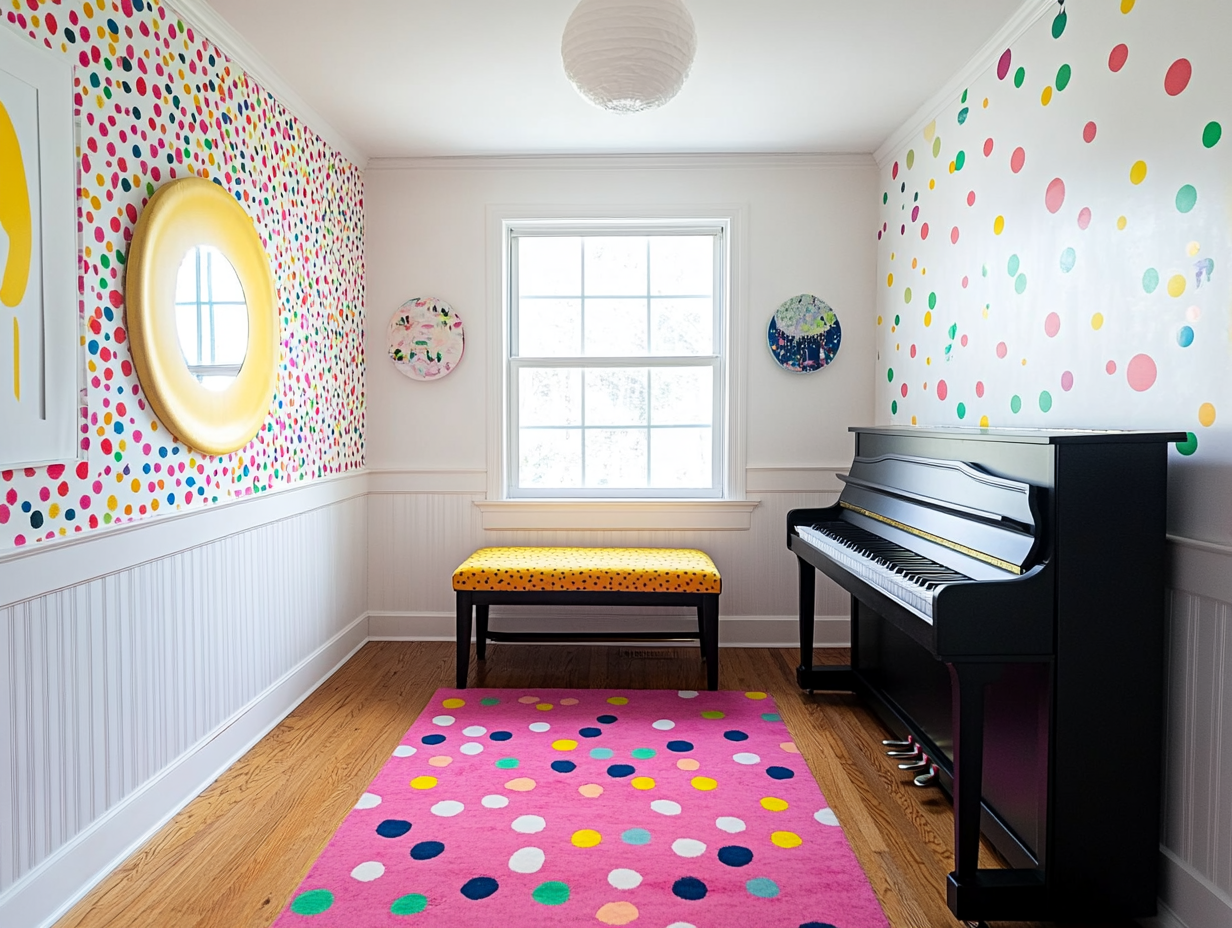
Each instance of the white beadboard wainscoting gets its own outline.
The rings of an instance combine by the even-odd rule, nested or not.
[[[720,607],[720,643],[725,646],[795,646],[798,642],[798,585],[796,559],[786,548],[786,515],[790,509],[833,505],[839,490],[835,467],[748,469],[748,498],[758,501],[748,531],[485,531],[477,502],[483,502],[482,472],[462,472],[452,479],[442,473],[370,471],[369,520],[369,585],[370,637],[377,639],[454,640],[455,599],[450,580],[453,570],[476,548],[493,545],[696,547],[709,553],[724,578]],[[652,616],[660,630],[696,630],[695,611],[686,608],[643,610],[492,607],[493,628],[508,631],[556,631],[583,618],[589,631],[612,631],[648,625],[637,617]],[[849,595],[825,577],[819,577],[815,605],[817,646],[845,646],[848,642]]]
[[[68,540],[0,560],[0,925],[25,928],[49,924],[264,735],[367,640],[367,481],[362,473],[275,492],[184,516],[169,517]]]

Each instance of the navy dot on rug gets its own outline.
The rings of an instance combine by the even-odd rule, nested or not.
[[[611,724],[617,722],[617,716],[608,714],[598,716],[596,720],[603,724]]]
[[[616,764],[608,767],[607,772],[609,776],[616,778],[626,777],[631,775],[635,772],[635,768],[631,765],[623,764]]]
[[[564,760],[559,760],[551,763],[551,768],[556,771],[562,773],[569,773],[576,769],[576,764],[570,761]]]
[[[441,734],[431,734],[422,737],[421,742],[426,745],[434,745],[442,743],[446,740],[446,736]]]
[[[772,766],[766,769],[766,773],[772,778],[778,780],[785,780],[794,778],[795,774],[791,769],[779,766]]]
[[[680,753],[690,752],[694,749],[693,743],[685,740],[674,740],[668,742],[666,746],[669,751]]]
[[[511,732],[505,731],[495,731],[489,734],[490,740],[497,742],[502,742],[510,740],[513,736]]]
[[[410,853],[411,858],[417,860],[430,860],[440,855],[444,849],[444,844],[437,841],[425,841],[417,844],[412,847]]]
[[[466,882],[460,889],[461,894],[472,900],[478,900],[486,898],[494,894],[499,888],[498,881],[490,877],[476,877]]]
[[[376,833],[382,837],[387,838],[396,838],[406,834],[411,830],[412,825],[409,821],[392,819],[388,819],[381,822],[376,829]]]
[[[705,897],[707,893],[707,887],[702,881],[694,877],[684,877],[675,881],[672,888],[673,892],[677,897],[688,900],[699,900]]]
[[[724,733],[724,738],[730,741],[740,742],[748,739],[748,734],[742,731],[736,730],[730,730],[725,732]]]
[[[586,727],[579,730],[579,733],[582,737],[589,738],[599,737],[602,733],[601,729],[593,727]]]
[[[751,850],[745,847],[739,846],[726,846],[719,849],[717,856],[720,862],[728,866],[735,867],[741,867],[746,865],[751,862],[753,858],[753,854]]]

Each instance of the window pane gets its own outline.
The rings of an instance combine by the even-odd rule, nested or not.
[[[713,277],[714,237],[708,236],[693,236],[651,237],[650,242],[650,292],[654,295],[711,295],[713,287]]]
[[[713,370],[709,368],[673,368],[651,370],[651,422],[655,425],[712,425],[713,411]]]
[[[245,299],[240,281],[234,268],[222,252],[211,246],[201,247],[202,288],[203,300],[208,295],[213,302],[236,302],[243,303]]]
[[[712,486],[712,432],[710,428],[651,428],[651,486],[657,488],[707,488]]]
[[[577,237],[519,237],[518,242],[518,291],[520,296],[577,296],[581,294],[581,239]]]
[[[586,299],[585,304],[585,355],[610,357],[647,354],[647,309],[645,300]]]
[[[693,356],[714,354],[714,337],[713,305],[711,299],[669,299],[657,298],[651,300],[651,355]]]
[[[214,348],[214,364],[242,364],[246,354],[248,339],[248,318],[246,306],[242,305],[229,304],[215,306],[213,310],[214,322],[213,328]]]
[[[197,311],[197,305],[195,303],[186,305],[176,304],[176,327],[184,357],[189,364],[199,364],[203,361],[200,356],[197,335],[198,316]]]
[[[645,429],[587,429],[585,433],[586,451],[586,473],[585,486],[590,487],[627,488],[638,488],[647,486],[647,437]]]
[[[176,303],[191,303],[195,304],[198,298],[197,287],[197,248],[188,250],[178,268],[176,283]],[[204,293],[201,298],[205,299]]]
[[[582,469],[581,456],[581,431],[573,429],[545,429],[523,428],[519,430],[519,485],[523,487],[550,488],[575,488],[581,486]]]
[[[606,296],[633,295],[643,295],[647,293],[647,238],[638,236],[615,236],[611,237],[586,237],[585,242],[585,295]]]
[[[548,357],[575,356],[581,353],[581,302],[577,299],[522,299],[518,305],[518,337],[517,356],[530,357]]]
[[[590,426],[647,425],[647,384],[648,370],[644,369],[592,369],[585,372],[586,397],[585,402],[585,425]]]
[[[519,426],[572,426],[581,424],[581,390],[582,374],[581,370],[531,368],[524,368],[519,371]]]

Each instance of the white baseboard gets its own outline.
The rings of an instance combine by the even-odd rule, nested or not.
[[[586,621],[586,631],[621,632],[633,627],[652,627],[665,631],[688,631],[697,629],[695,618],[680,610],[648,609],[643,612],[658,621],[654,627],[644,622],[636,626],[627,612],[584,610],[555,607],[551,617],[539,616],[528,617],[513,610],[498,612],[494,606],[491,616],[492,627],[507,631],[558,631],[577,630],[579,621]],[[761,647],[784,648],[799,647],[798,620],[796,616],[720,616],[720,647]],[[369,635],[372,640],[454,641],[455,636],[455,615],[451,612],[369,612]],[[849,643],[850,621],[848,616],[822,616],[815,619],[815,647],[847,647]]]
[[[1228,928],[1232,923],[1232,897],[1167,849],[1161,847],[1161,865],[1160,914],[1157,918],[1158,928]]]
[[[22,928],[48,928],[171,819],[259,741],[369,640],[367,614],[357,619],[140,788],[115,805],[0,896],[0,925]]]

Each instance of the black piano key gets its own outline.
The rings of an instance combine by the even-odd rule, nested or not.
[[[944,583],[971,579],[965,575],[931,560],[900,545],[846,522],[816,523],[812,528],[875,563],[895,572],[907,581],[927,590],[933,590]]]

